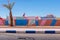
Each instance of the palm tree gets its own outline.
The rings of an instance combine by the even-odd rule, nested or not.
[[[10,13],[9,12],[10,22],[10,26],[13,26],[13,18],[12,13],[12,9],[15,3],[16,2],[10,3],[10,1],[8,0],[8,4],[9,5],[5,4],[2,5],[8,9]]]

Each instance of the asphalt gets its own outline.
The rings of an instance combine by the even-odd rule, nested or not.
[[[60,40],[60,34],[26,34],[14,33],[0,33],[0,40]]]

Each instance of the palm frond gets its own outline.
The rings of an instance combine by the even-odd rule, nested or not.
[[[5,7],[9,9],[10,11],[12,9],[15,3],[16,2],[10,3],[9,4],[9,0],[8,1],[8,5],[6,4],[2,5]]]
[[[7,8],[8,10],[9,8],[9,6],[5,4],[2,5]]]
[[[12,9],[15,3],[14,1],[12,4],[11,2],[11,9]]]
[[[11,6],[11,4],[8,4],[10,11],[12,9]]]

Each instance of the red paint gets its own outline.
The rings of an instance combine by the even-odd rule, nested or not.
[[[3,18],[0,18],[0,25],[4,25],[5,21]]]
[[[60,26],[60,20],[57,20],[56,24],[54,25],[56,26]]]

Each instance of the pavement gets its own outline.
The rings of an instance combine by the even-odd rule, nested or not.
[[[60,34],[27,34],[21,33],[23,34],[17,33],[0,33],[0,40],[60,40]]]

